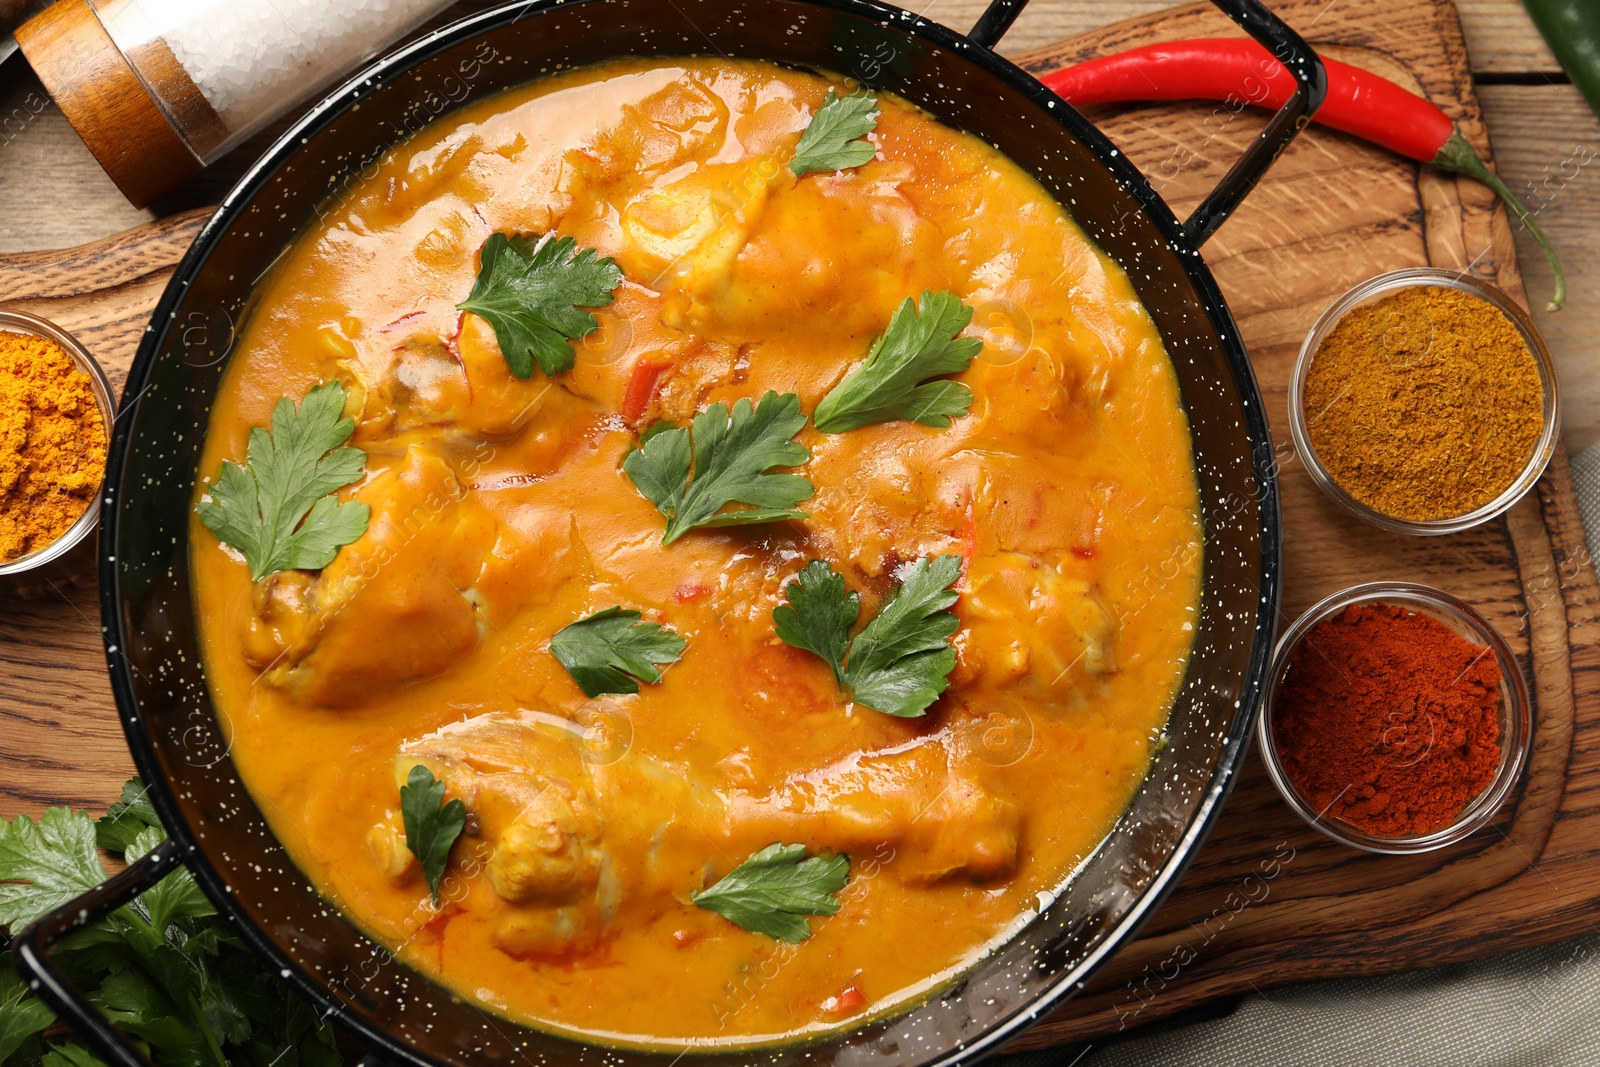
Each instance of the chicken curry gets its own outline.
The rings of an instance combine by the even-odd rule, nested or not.
[[[192,525],[192,565],[209,683],[239,771],[288,853],[340,910],[415,969],[504,1016],[592,1040],[662,1046],[759,1044],[853,1024],[925,996],[1023,925],[1105,837],[1145,775],[1185,668],[1196,619],[1202,537],[1188,428],[1163,343],[1127,279],[1033,178],[993,149],[893,96],[758,61],[626,60],[564,74],[468,107],[420,131],[343,190],[263,282],[213,408]]]

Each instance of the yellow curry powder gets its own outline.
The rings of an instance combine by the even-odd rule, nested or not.
[[[1449,287],[1409,287],[1347,313],[1321,343],[1307,376],[1303,400],[1311,444],[1333,480],[1353,498],[1383,514],[1414,522],[1459,516],[1491,501],[1514,482],[1533,452],[1543,429],[1543,388],[1533,356],[1508,316],[1479,298]]]
[[[56,342],[31,334],[0,331],[0,561],[9,561],[44,548],[67,530],[83,513],[101,484],[106,458],[105,426],[88,376]]]

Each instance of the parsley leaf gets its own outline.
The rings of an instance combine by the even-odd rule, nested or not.
[[[686,640],[673,631],[657,624],[641,622],[639,611],[626,611],[617,606],[599,612],[564,627],[551,640],[551,651],[590,698],[606,694],[635,694],[639,692],[638,680],[655,685],[663,677],[656,666],[676,663],[686,646]]]
[[[668,520],[662,543],[670,544],[692,528],[751,524],[810,517],[792,506],[813,494],[812,484],[799,475],[766,473],[770,468],[797,466],[809,459],[809,450],[791,439],[805,424],[798,395],[769,391],[753,409],[749,399],[740,399],[730,413],[725,403],[716,403],[694,418],[690,427],[657,430],[624,460],[623,469],[645,498],[653,502]],[[751,505],[751,509],[718,513],[730,501]]]
[[[106,1067],[103,1061],[84,1047],[74,1044],[52,1046],[40,1060],[41,1067]]]
[[[37,822],[23,814],[10,821],[0,820],[0,925],[19,929],[103,882],[108,877],[97,851],[94,822],[85,812],[53,807],[45,812]]]
[[[789,165],[796,178],[817,171],[836,171],[860,166],[876,157],[876,147],[863,138],[876,127],[877,99],[870,91],[860,90],[841,98],[831,89],[798,142],[795,155]]]
[[[569,341],[584,337],[598,328],[598,322],[587,309],[609,305],[624,274],[610,257],[598,258],[594,248],[574,253],[576,242],[572,237],[546,239],[541,245],[536,237],[491,234],[482,247],[480,269],[468,298],[455,307],[478,314],[490,324],[509,368],[520,380],[531,376],[535,359],[547,377],[572,369],[576,355]]]
[[[406,784],[400,788],[401,813],[406,835],[407,846],[420,863],[434,903],[440,902],[438,888],[447,864],[451,847],[464,828],[467,814],[466,807],[459,798],[442,804],[446,784],[437,780],[426,766],[419,764],[411,767]]]
[[[354,420],[341,416],[347,394],[336,381],[312,387],[298,407],[288,398],[280,399],[273,410],[271,433],[259,426],[250,430],[246,467],[224,460],[218,480],[210,487],[210,500],[196,504],[197,516],[219,539],[244,554],[255,582],[274,572],[292,569],[319,570],[331,562],[338,548],[357,539],[366,531],[371,509],[359,501],[340,503],[332,493],[361,479],[366,453],[354,447],[340,447],[354,430]]]
[[[773,844],[754,854],[711,887],[689,895],[697,906],[717,913],[745,929],[792,943],[804,942],[812,933],[803,915],[834,915],[841,905],[833,895],[842,890],[848,881],[849,858],[841,855],[804,859],[806,851],[804,844]]]
[[[870,424],[902,418],[937,428],[949,428],[952,418],[966,416],[973,397],[968,387],[949,380],[928,380],[965,370],[982,348],[981,340],[956,336],[969,324],[973,311],[949,291],[924,291],[917,309],[908,297],[893,314],[886,330],[874,343],[865,360],[819,402],[812,420],[819,431],[840,433]]]
[[[947,686],[947,676],[955,664],[955,654],[948,641],[960,626],[956,616],[946,610],[958,599],[952,587],[961,574],[960,556],[946,555],[920,559],[882,609],[851,643],[845,678],[857,701],[884,713],[904,717],[920,716]]]
[[[181,916],[204,917],[215,915],[216,910],[187,869],[179,868],[147,890],[138,899],[134,907],[142,910],[151,926],[158,930],[164,930],[171,921]],[[129,864],[136,861],[165,839],[164,829],[157,825],[145,827],[125,849],[124,858]]]
[[[186,1025],[185,1008],[170,993],[191,984],[180,978],[167,988],[132,969],[114,973],[103,982],[97,999],[111,1020],[134,1035],[180,1056],[182,1061],[199,1064],[208,1061],[207,1037],[214,1043],[218,1038],[214,1027],[207,1026],[205,1032]],[[172,977],[177,978],[183,972],[177,971]]]
[[[4,1064],[32,1036],[45,1030],[55,1019],[53,1011],[42,1001],[31,995],[21,977],[13,972],[10,953],[0,954],[0,1064]]]
[[[826,561],[812,561],[784,590],[789,603],[773,611],[776,635],[787,644],[814,653],[828,663],[837,683],[855,702],[896,717],[919,717],[944,690],[956,657],[948,642],[959,626],[958,618],[947,610],[958,597],[951,587],[960,575],[961,560],[957,555],[921,558],[871,622],[844,649],[849,630],[859,617],[859,595],[847,591],[843,579]]]
[[[148,827],[159,827],[160,823],[141,780],[135,777],[124,784],[120,800],[110,806],[105,816],[95,821],[96,843],[105,850],[120,853],[124,852],[140,833]]]
[[[832,671],[836,685],[843,689],[846,683],[843,668],[848,646],[849,632],[859,616],[860,594],[847,590],[844,577],[823,560],[816,560],[808,564],[785,588],[785,596],[789,603],[775,608],[773,616],[777,636],[787,644],[811,652],[824,660]]]

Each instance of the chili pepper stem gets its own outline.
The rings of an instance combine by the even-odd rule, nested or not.
[[[1566,287],[1564,272],[1552,245],[1532,215],[1494,172],[1483,161],[1460,132],[1455,130],[1430,163],[1442,169],[1466,175],[1482,183],[1496,193],[1514,217],[1524,224],[1540,245],[1552,267],[1554,288],[1547,310],[1556,311],[1565,303]]]

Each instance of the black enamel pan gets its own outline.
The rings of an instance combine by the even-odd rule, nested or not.
[[[1138,172],[1089,121],[992,49],[1027,0],[995,0],[967,37],[875,0],[535,0],[487,11],[425,37],[367,69],[300,120],[241,180],[197,238],[159,303],[129,376],[110,456],[100,539],[103,619],[110,678],[132,753],[171,838],[99,890],[47,917],[16,939],[17,961],[45,998],[112,1065],[148,1062],[50,963],[50,943],[183,864],[251,946],[377,1057],[401,1064],[669,1065],[675,1054],[597,1049],[490,1016],[399,964],[320,899],[280,847],[233,769],[200,666],[187,551],[188,516],[209,409],[252,286],[326,203],[392,145],[448,109],[559,70],[624,55],[724,54],[842,72],[899,95],[995,145],[1049,188],[1096,241],[1124,267],[1164,337],[1190,421],[1204,515],[1205,548],[1202,605],[1190,667],[1150,774],[1106,843],[1021,933],[953,983],[912,1008],[806,1046],[696,1055],[716,1067],[760,1060],[774,1066],[956,1064],[990,1052],[1075,990],[1129,939],[1170,888],[1213,824],[1237,771],[1268,664],[1279,593],[1280,530],[1272,451],[1258,390],[1234,321],[1199,251],[1321,102],[1324,72],[1310,48],[1255,0],[1215,1],[1287,66],[1300,88],[1217,189],[1182,223]]]

